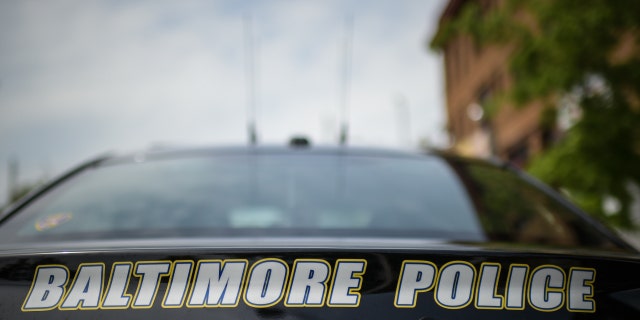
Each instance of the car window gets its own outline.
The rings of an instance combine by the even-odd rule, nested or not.
[[[486,235],[491,241],[500,242],[547,244],[567,247],[586,246],[609,246],[613,245],[580,216],[540,190],[508,170],[502,170],[492,166],[480,164],[468,164],[451,162],[452,166],[457,172],[463,182],[473,203]]]
[[[470,240],[482,240],[484,236],[471,204],[452,170],[440,159],[282,155],[263,155],[259,156],[230,156],[169,159],[127,164],[108,165],[89,170],[63,184],[60,189],[37,201],[16,219],[9,220],[3,228],[15,230],[18,237],[30,237],[102,232],[115,234],[124,231],[211,229],[224,229],[224,234],[248,232],[254,229],[272,229],[281,232],[308,230],[338,230],[346,233],[375,235],[385,232],[402,234],[407,231],[437,237],[449,237],[453,234],[459,234]]]
[[[288,154],[265,154],[174,157],[136,162],[111,162],[89,169],[66,181],[35,201],[1,226],[0,233],[5,242],[50,239],[65,239],[192,236],[320,236],[335,235],[357,237],[411,237],[478,242],[510,242],[567,246],[599,246],[611,244],[579,216],[509,171],[479,163],[444,160],[438,157],[406,157],[292,153]]]

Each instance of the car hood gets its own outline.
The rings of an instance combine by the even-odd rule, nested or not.
[[[236,239],[184,239],[126,240],[95,243],[90,242],[44,243],[0,248],[0,313],[2,318],[99,319],[178,318],[253,319],[449,319],[468,317],[482,319],[565,319],[588,318],[637,319],[640,313],[640,257],[633,253],[524,247],[505,244],[469,244],[417,239],[240,238]]]

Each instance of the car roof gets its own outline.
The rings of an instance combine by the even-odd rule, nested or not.
[[[495,158],[481,159],[464,157],[445,150],[431,149],[419,149],[361,146],[333,145],[271,145],[254,145],[240,146],[236,145],[220,146],[157,146],[148,149],[135,152],[119,153],[107,153],[85,163],[92,165],[100,163],[127,162],[132,160],[139,162],[143,160],[160,158],[205,155],[246,155],[291,154],[351,156],[414,158],[420,158],[429,157],[468,162],[489,164],[500,167],[513,167],[508,163]]]

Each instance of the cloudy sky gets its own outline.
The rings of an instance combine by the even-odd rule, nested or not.
[[[80,1],[16,1],[0,1],[0,205],[7,201],[7,165],[11,158],[19,162],[20,182],[27,183],[42,178],[51,178],[87,159],[104,152],[139,150],[156,144],[213,145],[245,144],[247,140],[246,128],[248,93],[246,26],[250,25],[254,48],[256,117],[259,142],[269,144],[284,144],[293,134],[307,135],[314,143],[335,144],[338,135],[344,55],[345,21],[352,17],[351,73],[347,102],[351,144],[391,147],[406,147],[424,140],[436,146],[446,144],[443,77],[440,57],[424,46],[434,31],[445,0],[387,1],[307,1],[303,0],[257,1]]]

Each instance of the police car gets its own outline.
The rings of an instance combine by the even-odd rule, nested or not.
[[[339,147],[310,147],[303,144],[291,147],[243,147],[157,151],[96,159],[67,174],[5,211],[0,220],[0,318],[5,319],[311,319],[640,319],[640,254],[622,240],[547,188],[509,166],[435,153],[420,153]]]

